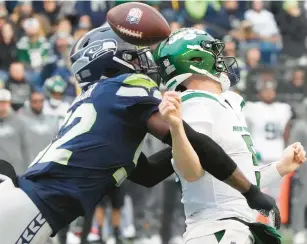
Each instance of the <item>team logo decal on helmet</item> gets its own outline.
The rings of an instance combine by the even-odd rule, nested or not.
[[[72,64],[72,69],[74,73],[79,73],[77,72],[86,66],[95,59],[96,59],[101,56],[107,54],[112,53],[112,55],[115,55],[117,50],[117,43],[115,40],[111,39],[106,39],[104,40],[99,40],[95,41],[88,46],[87,46],[85,51],[82,51],[81,56],[76,62]],[[74,54],[78,56],[78,53]]]
[[[96,58],[101,55],[106,54],[104,53],[112,51],[114,55],[115,54],[117,50],[117,44],[115,40],[109,39],[105,39],[107,40],[100,40],[95,42],[84,52],[84,56],[89,58],[90,61]]]

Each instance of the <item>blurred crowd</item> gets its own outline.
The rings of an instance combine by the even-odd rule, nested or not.
[[[69,56],[71,46],[86,33],[97,26],[106,25],[106,14],[110,8],[126,1],[60,1],[47,0],[43,1],[0,1],[0,155],[14,165],[18,173],[23,173],[39,152],[50,142],[61,125],[69,105],[80,91],[71,70]],[[212,0],[176,1],[153,1],[144,1],[158,10],[169,23],[173,32],[182,27],[192,27],[206,31],[225,42],[224,55],[237,57],[240,82],[233,90],[244,96],[247,101],[255,102],[260,101],[272,103],[277,101],[291,105],[291,115],[284,128],[266,127],[266,132],[283,139],[284,145],[293,140],[300,140],[307,148],[307,89],[306,78],[307,56],[306,47],[307,25],[307,1],[238,1],[234,0],[224,1]],[[180,185],[173,176],[163,183],[151,189],[147,189],[128,182],[122,186],[123,190],[115,196],[110,196],[110,204],[102,203],[97,210],[92,226],[92,218],[84,221],[86,228],[80,229],[80,224],[76,223],[61,232],[56,240],[62,244],[68,238],[70,243],[79,243],[76,232],[86,239],[101,226],[104,236],[109,234],[107,226],[113,227],[113,234],[118,232],[127,239],[134,238],[142,243],[173,244],[180,243],[180,237],[185,229],[183,211],[180,201]],[[148,136],[144,150],[149,155],[164,147],[159,142]],[[300,240],[305,227],[304,219],[293,227]],[[300,196],[307,191],[307,185],[297,175],[292,178],[306,188],[300,187],[297,191]],[[296,215],[304,215],[306,203]],[[113,206],[114,211],[104,211],[109,205]],[[291,195],[294,203],[299,201],[295,195]],[[284,223],[289,225],[292,213],[289,217]],[[111,219],[109,225],[105,219]]]

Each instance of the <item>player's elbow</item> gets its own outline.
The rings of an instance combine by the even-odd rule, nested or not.
[[[183,178],[187,181],[190,182],[194,182],[198,180],[202,177],[203,177],[205,173],[204,170],[200,169],[198,169],[192,172],[186,172],[183,174]]]

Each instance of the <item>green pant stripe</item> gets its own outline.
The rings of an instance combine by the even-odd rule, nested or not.
[[[215,235],[216,238],[219,243],[223,237],[225,233],[225,230],[221,230],[223,231],[216,232]]]

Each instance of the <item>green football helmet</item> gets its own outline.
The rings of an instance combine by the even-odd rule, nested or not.
[[[235,57],[225,57],[222,55],[225,45],[223,42],[215,39],[210,35],[207,32],[191,28],[183,28],[172,34],[171,34],[169,38],[158,45],[154,52],[154,58],[156,63],[159,67],[159,71],[162,83],[165,85],[167,90],[179,90],[183,87],[180,84],[194,74],[204,75],[220,83],[223,91],[227,90],[239,81],[239,75],[235,72],[238,68]]]
[[[50,94],[55,93],[59,93],[63,94],[66,88],[67,88],[67,84],[63,79],[61,76],[56,75],[49,78],[45,81],[44,86],[45,90]]]

